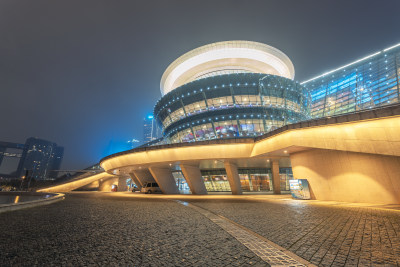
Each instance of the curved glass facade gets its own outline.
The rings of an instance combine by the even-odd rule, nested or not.
[[[312,102],[311,113],[313,118],[337,115],[361,110],[374,108],[395,103],[400,102],[400,43],[394,47],[388,48],[327,73],[301,83],[310,90],[312,97]]]
[[[172,143],[198,141],[220,138],[244,137],[261,135],[287,124],[309,119],[310,115],[309,107],[311,100],[308,90],[292,80],[283,77],[267,74],[245,73],[237,73],[206,78],[194,81],[177,88],[160,99],[155,106],[154,114],[158,121],[163,127],[163,133]]]

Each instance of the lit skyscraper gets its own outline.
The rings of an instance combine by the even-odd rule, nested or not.
[[[143,131],[143,143],[146,143],[155,140],[160,137],[160,130],[158,125],[155,120],[153,115],[148,115],[148,116],[144,118]]]
[[[28,138],[25,145],[19,165],[17,171],[18,177],[23,176],[27,170],[31,171],[31,176],[36,179],[41,179],[56,178],[56,173],[51,171],[60,169],[61,162],[63,157],[64,149],[63,147],[57,146],[57,144],[44,140],[36,138]]]

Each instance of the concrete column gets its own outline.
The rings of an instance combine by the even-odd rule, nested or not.
[[[196,166],[192,166],[188,165],[180,164],[180,167],[188,185],[193,195],[194,194],[207,194],[207,191],[203,181],[200,169]]]
[[[128,190],[128,188],[126,183],[127,177],[125,176],[119,176],[118,179],[118,192],[123,192]]]
[[[134,173],[131,173],[129,174],[132,180],[136,185],[139,189],[139,191],[142,187],[142,185]]]
[[[147,182],[156,182],[152,175],[148,169],[142,169],[140,170],[134,170],[133,173],[136,177],[141,186],[145,186],[143,185]]]
[[[237,195],[242,194],[241,183],[240,185],[240,180],[237,167],[235,164],[228,162],[224,162],[224,164],[226,171],[228,180],[231,188],[232,194]]]
[[[272,164],[272,172],[273,184],[273,188],[274,194],[281,194],[280,184],[279,167],[279,161],[277,160],[273,160]]]
[[[170,169],[164,168],[150,167],[149,170],[152,175],[158,184],[160,188],[164,194],[179,194],[179,191],[174,178]]]

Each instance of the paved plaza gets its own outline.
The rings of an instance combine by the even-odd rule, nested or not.
[[[295,201],[287,199],[265,198],[261,196],[212,196],[202,197],[182,196],[168,197],[161,195],[146,196],[129,193],[67,193],[66,199],[57,203],[44,206],[0,214],[0,266],[58,266],[62,265],[75,266],[90,265],[117,266],[269,266],[264,257],[257,252],[260,243],[272,244],[272,249],[280,248],[301,266],[309,263],[320,266],[400,266],[400,211],[359,205],[349,205]]]

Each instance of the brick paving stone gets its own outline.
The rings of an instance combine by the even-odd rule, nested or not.
[[[295,201],[262,201],[248,198],[241,200],[220,199],[211,201],[198,199],[188,201],[194,204],[223,216],[261,235],[275,243],[293,252],[314,264],[320,266],[400,266],[400,212],[395,211],[356,206],[332,205],[312,205],[307,202]]]
[[[296,259],[280,250],[253,233],[238,226],[233,223],[225,218],[218,216],[211,212],[194,205],[189,204],[183,201],[176,201],[183,205],[191,208],[199,212],[219,226],[238,240],[244,245],[252,251],[258,256],[266,262],[272,266],[302,266],[306,266],[300,262]]]
[[[195,211],[168,200],[127,198],[98,193],[75,193],[67,195],[66,200],[51,205],[0,214],[0,266],[84,266],[89,265],[122,266],[265,266],[265,262],[242,244],[245,238],[239,235],[237,240],[201,214]],[[227,218],[253,231],[318,266],[400,266],[400,212],[353,206],[312,205],[307,202],[297,201],[265,201],[246,199],[196,199],[189,202]],[[259,244],[247,244],[259,250],[262,256],[271,257],[271,254],[264,254]]]
[[[189,208],[183,208],[180,204],[166,200],[119,198],[99,193],[76,193],[67,195],[64,201],[40,207],[4,213],[0,213],[0,266],[85,266],[90,265],[113,266],[233,266],[266,266],[265,262],[226,232],[199,213]]]

